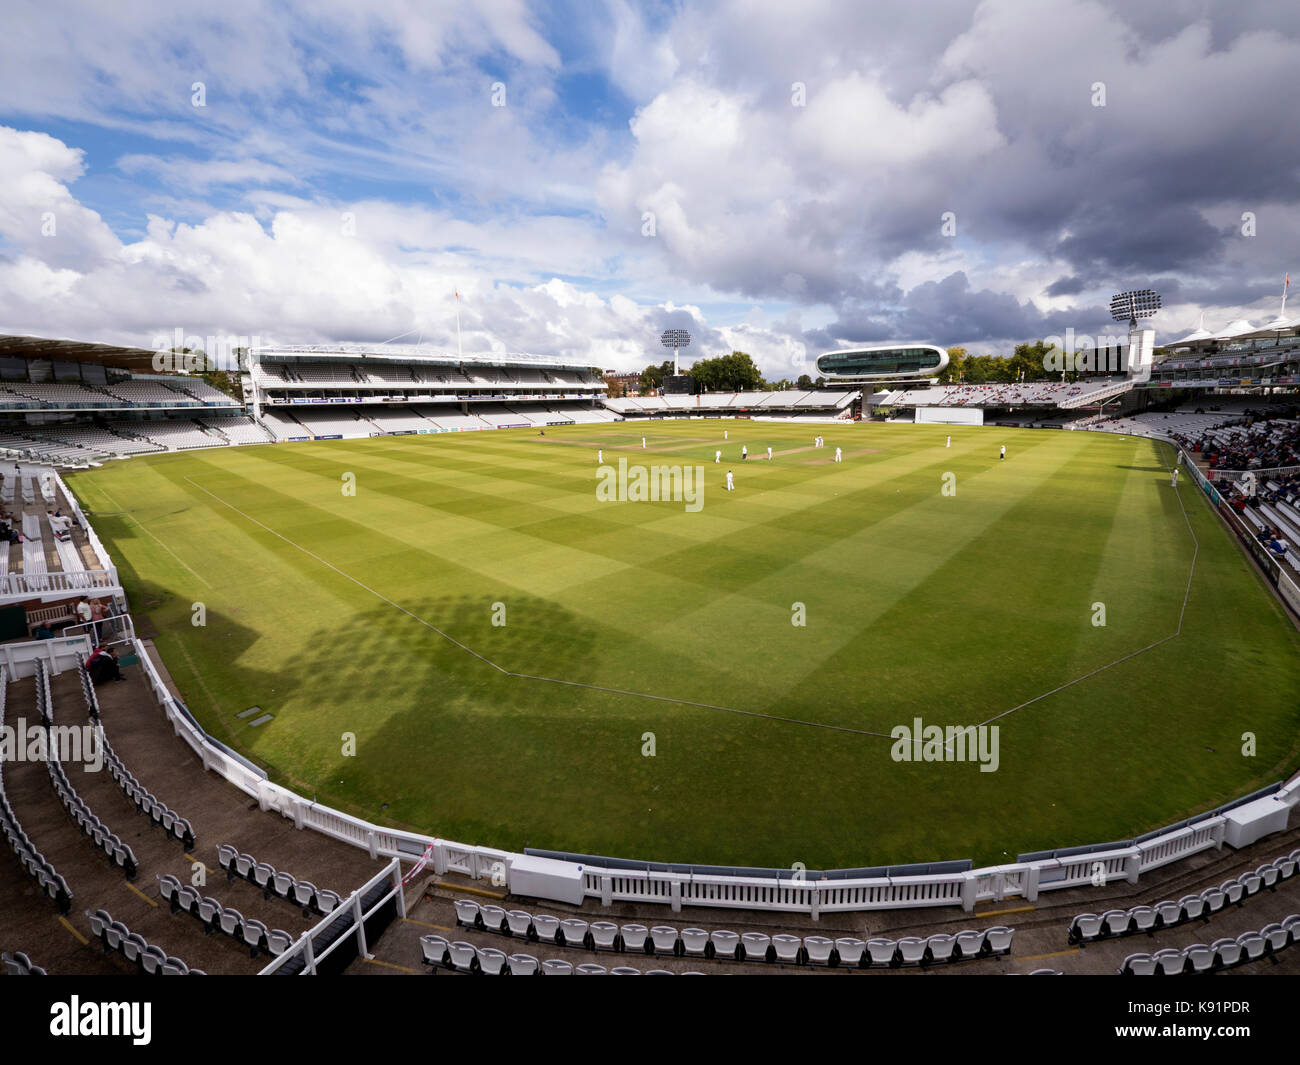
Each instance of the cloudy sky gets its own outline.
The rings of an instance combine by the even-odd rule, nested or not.
[[[1299,7],[1266,0],[1131,2],[918,0],[678,3],[403,0],[316,0],[295,10],[260,0],[139,0],[125,4],[5,0],[0,49],[0,331],[146,344],[159,334],[242,334],[283,342],[407,340],[455,349],[455,290],[467,349],[554,352],[628,370],[662,358],[657,333],[671,324],[694,332],[692,355],[747,349],[770,376],[796,376],[805,357],[852,342],[913,338],[993,353],[1051,333],[1104,331],[1112,292],[1151,285],[1165,294],[1157,340],[1238,317],[1274,318],[1285,272],[1300,273]]]

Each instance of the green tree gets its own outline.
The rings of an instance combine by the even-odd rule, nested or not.
[[[797,389],[808,391],[813,389],[813,382],[811,377],[807,374],[803,374],[798,377],[796,384]]]
[[[762,375],[748,353],[734,351],[730,354],[697,361],[692,367],[690,372],[693,378],[696,392],[734,392],[756,390],[762,386]]]

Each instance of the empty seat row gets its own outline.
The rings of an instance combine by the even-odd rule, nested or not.
[[[3,759],[0,759],[0,828],[27,873],[36,880],[42,892],[56,903],[61,913],[67,914],[70,910],[73,893],[66,881],[28,838],[9,802],[5,789],[3,777]],[[0,728],[4,727],[7,698],[8,668],[0,664]]]
[[[278,897],[294,903],[302,909],[304,917],[313,914],[326,915],[334,911],[342,902],[341,896],[332,890],[319,888],[310,881],[298,879],[286,871],[278,871],[268,863],[257,862],[250,854],[239,852],[232,844],[222,844],[217,847],[219,864],[226,872],[229,880],[240,878],[248,880],[263,890],[264,898]]]
[[[181,884],[178,878],[169,874],[157,876],[161,896],[169,905],[171,914],[185,913],[199,920],[207,936],[219,931],[243,943],[249,948],[251,958],[262,952],[277,956],[285,952],[293,942],[292,934],[279,929],[272,929],[259,920],[245,917],[240,911],[232,907],[224,907],[213,897],[200,895],[195,888]]]
[[[78,674],[88,713],[92,720],[97,721],[100,715],[100,710],[94,685],[84,664],[78,664]]]
[[[22,952],[15,952],[12,956],[7,953],[0,954],[0,961],[3,961],[6,974],[21,976],[26,975],[43,976],[47,974],[45,969],[32,963],[28,955]]]
[[[162,948],[151,944],[140,934],[131,932],[123,922],[113,920],[106,910],[100,909],[93,912],[86,911],[93,935],[102,945],[105,953],[118,952],[148,975],[206,975],[202,970],[192,969],[181,959],[167,954]]]
[[[1276,884],[1295,876],[1300,865],[1300,848],[1290,853],[1224,882],[1218,887],[1207,888],[1198,895],[1187,895],[1176,901],[1166,900],[1152,906],[1140,905],[1127,910],[1113,909],[1100,914],[1084,913],[1072,919],[1067,939],[1073,944],[1138,934],[1145,934],[1193,921],[1204,919],[1230,905],[1240,905],[1247,898],[1266,888],[1274,889]]]
[[[138,781],[114,751],[102,727],[102,723],[96,720],[95,727],[110,775],[138,811],[148,817],[153,825],[163,828],[169,835],[179,841],[187,852],[195,847],[196,837],[190,822],[153,795]]]
[[[128,880],[134,880],[138,869],[138,863],[132,849],[94,814],[72,786],[59,760],[53,756],[54,752],[47,752],[47,766],[53,787],[71,818],[78,826],[106,856],[111,863],[121,869]]]
[[[855,967],[925,965],[1009,954],[1014,930],[1002,926],[923,937],[905,937],[899,940],[879,938],[866,941],[853,937],[799,936],[750,932],[741,934],[727,930],[679,929],[669,926],[620,925],[607,921],[590,922],[577,918],[565,919],[461,899],[454,900],[458,925],[536,942],[547,942],[595,951],[698,957],[781,964]]]
[[[1194,944],[1182,949],[1164,949],[1151,954],[1134,954],[1127,957],[1119,970],[1122,975],[1172,975],[1205,973],[1250,963],[1275,954],[1300,942],[1300,914],[1292,914],[1280,923],[1272,923],[1257,931],[1250,931],[1233,938],[1221,938],[1208,945]]]
[[[425,935],[420,939],[424,965],[430,966],[435,973],[439,968],[478,975],[677,975],[669,970],[659,969],[644,971],[628,966],[618,966],[610,968],[594,963],[574,964],[566,960],[552,959],[541,961],[536,957],[525,953],[508,954],[493,948],[480,948],[466,942],[452,941],[436,935]],[[704,975],[692,972],[682,975]]]

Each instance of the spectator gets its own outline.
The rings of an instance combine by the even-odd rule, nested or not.
[[[127,679],[122,675],[115,656],[111,650],[105,647],[97,647],[88,658],[85,665],[93,684],[98,686],[110,680],[115,681],[123,681]]]

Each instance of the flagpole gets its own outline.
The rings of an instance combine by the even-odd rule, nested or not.
[[[1281,304],[1280,318],[1285,318],[1285,309],[1289,284],[1289,272],[1288,272],[1284,283],[1284,287]]]

